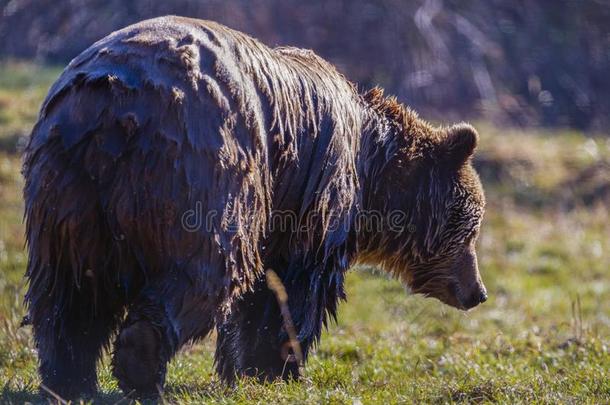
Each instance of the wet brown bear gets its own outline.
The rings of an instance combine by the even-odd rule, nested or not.
[[[477,144],[476,130],[465,124],[444,128],[434,128],[376,88],[362,95],[329,64],[311,52],[292,48],[270,49],[250,37],[211,22],[167,16],[139,23],[103,38],[72,61],[48,93],[27,148],[24,163],[29,287],[26,298],[39,355],[42,384],[63,397],[90,395],[96,390],[96,361],[115,330],[113,370],[123,391],[141,396],[154,396],[163,385],[167,361],[187,342],[206,336],[215,325],[218,329],[216,366],[225,381],[244,374],[266,379],[297,376],[297,364],[286,361],[286,336],[277,302],[265,286],[264,269],[272,268],[279,274],[287,290],[291,313],[305,357],[330,316],[334,318],[338,300],[345,298],[343,281],[346,270],[356,262],[377,264],[398,277],[415,292],[434,297],[460,309],[471,308],[487,298],[478,273],[474,247],[484,208],[482,188],[469,160]]]

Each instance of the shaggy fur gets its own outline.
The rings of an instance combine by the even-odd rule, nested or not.
[[[333,67],[309,51],[291,48],[271,49],[245,35],[215,23],[176,17],[163,17],[133,25],[104,38],[74,59],[51,89],[43,105],[24,157],[29,286],[26,298],[38,350],[43,384],[64,397],[92,394],[96,388],[96,361],[115,330],[119,331],[114,346],[113,370],[123,391],[153,397],[164,382],[166,364],[184,343],[207,335],[216,324],[218,331],[216,369],[227,382],[242,374],[268,378],[298,376],[297,364],[287,361],[287,337],[276,300],[264,283],[264,270],[271,267],[280,275],[288,294],[291,313],[305,357],[344,294],[344,272],[357,261],[380,264],[417,291],[463,307],[459,289],[465,283],[480,282],[475,263],[463,247],[475,240],[484,206],[479,180],[468,162],[478,139],[470,125],[434,129],[377,88],[361,96]],[[383,216],[398,208],[408,215],[409,230],[358,231],[359,214],[373,209]],[[297,213],[298,229],[269,230],[275,212]],[[198,206],[208,222],[195,229],[186,228],[180,218]]]

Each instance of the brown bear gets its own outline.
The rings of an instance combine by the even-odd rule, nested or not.
[[[265,379],[298,377],[298,365],[286,353],[287,334],[276,299],[265,283],[264,270],[273,268],[284,284],[294,328],[305,358],[330,316],[335,317],[338,301],[345,298],[344,275],[356,262],[379,265],[415,291],[461,309],[472,308],[487,298],[479,275],[474,247],[485,205],[481,184],[470,162],[478,137],[472,126],[433,127],[377,88],[362,94],[329,64],[310,51],[292,48],[270,49],[254,39],[213,22],[167,16],[135,24],[105,37],[73,60],[48,92],[24,156],[26,234],[29,254],[27,304],[39,357],[42,386],[67,399],[96,392],[96,361],[115,331],[113,370],[123,391],[142,397],[156,395],[163,385],[167,362],[187,342],[201,338],[217,327],[216,369],[226,382],[245,374]]]

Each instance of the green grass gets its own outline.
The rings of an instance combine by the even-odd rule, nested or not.
[[[338,323],[326,332],[306,368],[301,382],[265,384],[244,380],[235,387],[224,387],[213,373],[213,337],[182,352],[170,365],[165,398],[169,403],[318,403],[359,404],[428,402],[581,403],[610,403],[610,191],[610,137],[587,138],[577,133],[502,131],[481,123],[482,144],[477,161],[487,190],[488,208],[478,249],[481,269],[490,294],[489,302],[468,313],[460,313],[433,300],[408,295],[400,284],[371,269],[356,269],[347,276],[348,302],[341,306]],[[9,145],[0,149],[0,403],[40,402],[37,392],[36,356],[29,327],[18,327],[23,314],[24,270],[26,262],[23,237],[20,164],[17,145],[33,123],[42,98],[58,70],[13,63],[0,66],[0,145]],[[108,355],[103,360],[100,375],[101,394],[93,402],[114,403],[123,398],[109,371]]]
[[[13,62],[0,63],[0,151],[15,152],[22,146],[20,143],[28,133],[30,128],[37,116],[39,108],[50,85],[57,77],[61,70],[57,68],[45,68],[32,64]]]

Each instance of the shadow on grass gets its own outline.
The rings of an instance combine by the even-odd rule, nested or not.
[[[39,394],[37,389],[30,388],[14,389],[4,387],[0,393],[0,404],[22,404],[26,403],[37,404],[45,404],[52,403],[44,396]],[[101,392],[92,398],[74,401],[70,402],[78,404],[80,403],[109,404],[125,403],[126,404],[134,402],[126,398],[121,392],[117,391],[115,392]],[[150,403],[155,403],[151,401]]]
[[[186,384],[173,384],[166,387],[163,397],[168,398],[178,397],[187,393],[196,395],[198,399],[212,399],[218,396],[218,393],[227,394],[231,391],[228,387],[219,388],[219,384],[215,383],[211,383],[202,386],[200,385],[195,386]],[[22,404],[26,403],[37,404],[48,404],[49,402],[45,396],[39,394],[37,388],[27,387],[16,389],[5,386],[0,392],[0,404]],[[127,397],[120,391],[100,392],[95,397],[70,402],[72,403],[89,403],[105,405],[116,404],[127,404],[134,403],[134,400]],[[158,402],[157,400],[140,400],[139,403],[146,404],[154,404]]]
[[[33,393],[32,389],[25,388],[21,389],[12,389],[4,386],[0,394],[0,404],[13,404],[36,403],[40,403],[45,400],[37,393]]]

